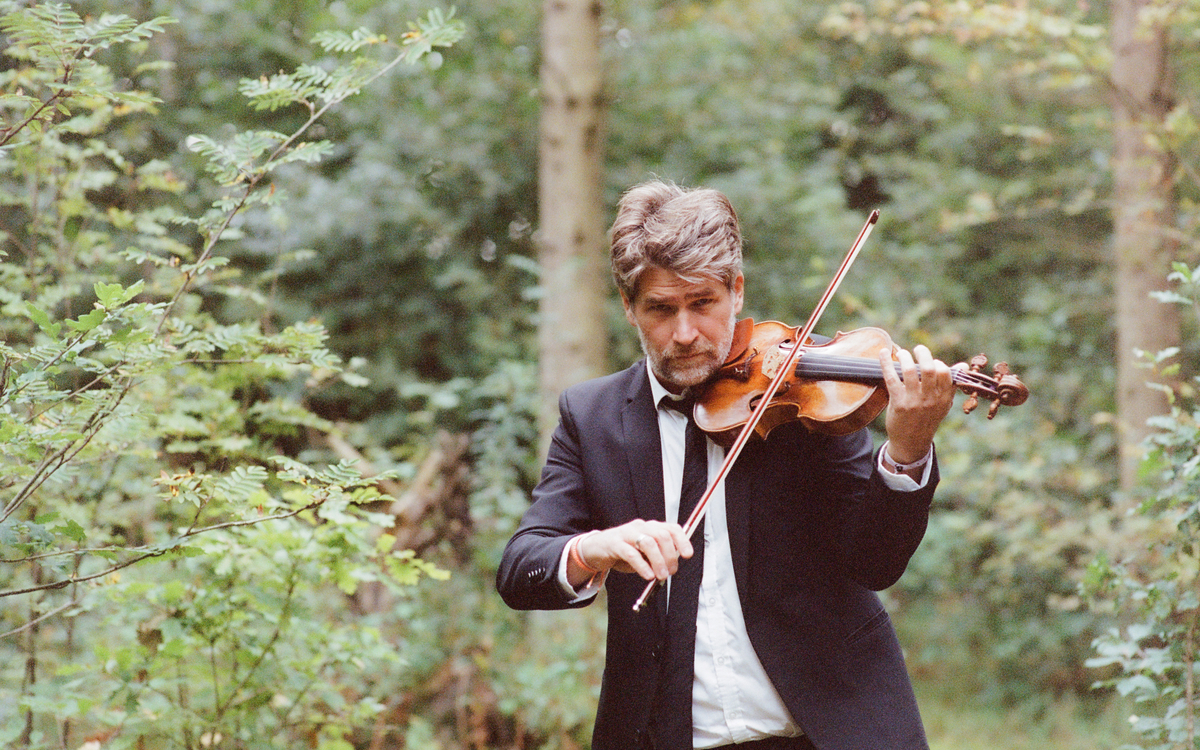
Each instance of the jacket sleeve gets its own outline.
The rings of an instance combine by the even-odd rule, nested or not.
[[[589,507],[589,494],[584,474],[579,434],[568,404],[568,395],[564,394],[559,400],[560,422],[553,435],[546,463],[539,482],[533,493],[533,501],[504,550],[496,578],[497,589],[506,604],[515,609],[561,609],[585,606],[591,599],[573,604],[557,580],[558,566],[567,542],[575,535],[593,529]]]
[[[881,476],[877,454],[873,454],[869,435],[864,430],[833,442],[838,447],[832,451],[827,464],[831,485],[841,487],[837,494],[841,497],[838,541],[843,570],[852,579],[867,588],[878,591],[889,587],[898,581],[921,542],[927,527],[930,507],[939,478],[935,456],[928,483],[913,491],[892,490]]]

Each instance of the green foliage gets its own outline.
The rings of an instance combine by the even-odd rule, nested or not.
[[[392,46],[375,34],[347,47],[351,35],[325,34],[319,44],[332,53],[384,50],[379,58],[361,55],[242,87],[253,106],[298,106],[306,116],[291,133],[255,130],[220,138],[194,136],[189,144],[222,186],[213,204],[192,215],[174,200],[188,189],[168,164],[123,151],[131,135],[153,124],[159,100],[117,81],[105,55],[141,55],[170,19],[138,23],[123,14],[84,19],[67,5],[6,3],[1,21],[11,63],[0,80],[3,168],[0,178],[0,227],[4,231],[0,285],[4,337],[0,352],[0,570],[0,642],[8,655],[0,684],[0,736],[8,746],[72,747],[83,733],[97,732],[118,746],[209,745],[230,737],[243,747],[290,746],[304,736],[331,748],[380,710],[379,696],[346,688],[365,664],[395,661],[394,650],[377,631],[337,619],[328,598],[352,595],[366,582],[396,592],[442,572],[378,531],[394,519],[371,511],[383,498],[376,487],[393,473],[364,478],[353,464],[303,450],[312,437],[336,429],[306,406],[308,395],[334,381],[360,382],[326,346],[327,331],[311,320],[278,327],[262,310],[263,297],[216,250],[236,240],[250,209],[277,211],[281,197],[269,180],[282,165],[319,162],[334,146],[302,138],[330,109],[402,63],[412,65],[456,41],[463,32],[452,16],[433,11]],[[224,320],[212,313],[214,299],[249,300],[258,315]],[[90,655],[76,643],[84,632],[90,637]]]
[[[114,85],[108,69],[94,59],[97,53],[115,46],[139,44],[174,20],[163,16],[141,24],[124,15],[103,14],[98,20],[82,20],[67,4],[49,3],[19,10],[20,3],[5,2],[1,8],[5,13],[0,29],[8,38],[8,55],[23,64],[7,69],[0,78],[7,92],[3,103],[5,130],[0,136],[0,146],[5,146],[24,132],[42,132],[61,119],[56,128],[62,132],[86,132],[95,126],[89,117],[71,118],[75,105],[97,97],[113,106],[141,108],[150,105],[155,99],[141,92],[122,90]],[[92,109],[87,103],[82,109]]]
[[[1105,669],[1109,675],[1099,683],[1135,700],[1138,713],[1131,719],[1134,731],[1150,743],[1147,747],[1163,750],[1200,747],[1197,724],[1200,713],[1198,650],[1200,643],[1200,536],[1200,408],[1195,381],[1176,392],[1168,391],[1172,403],[1170,415],[1155,419],[1142,472],[1153,481],[1154,492],[1139,504],[1122,524],[1121,545],[1094,559],[1082,587],[1097,608],[1122,612],[1121,622],[1094,641],[1095,656],[1088,661],[1089,666]],[[1171,277],[1177,288],[1156,295],[1164,303],[1181,305],[1200,312],[1200,269],[1177,263]],[[1171,363],[1179,352],[1173,350],[1146,356],[1150,363],[1165,372],[1176,368],[1178,363]]]
[[[259,744],[365,745],[380,736],[412,746],[586,746],[602,654],[597,607],[547,620],[507,611],[495,600],[490,574],[539,468],[533,422],[538,34],[537,4],[497,0],[439,16],[416,1],[147,0],[137,23],[101,0],[59,5],[8,4],[2,94],[0,348],[0,487],[5,509],[25,487],[28,495],[0,526],[3,590],[42,589],[3,598],[0,646],[0,736],[77,747],[90,731],[123,726],[113,741],[174,737],[197,745],[254,734]],[[803,319],[869,207],[884,217],[821,328],[882,325],[905,347],[924,342],[947,361],[986,353],[1010,361],[1033,392],[1030,403],[996,418],[953,416],[937,439],[944,476],[928,537],[891,597],[914,672],[1034,712],[1058,695],[1087,687],[1089,643],[1122,614],[1083,606],[1076,588],[1090,559],[1136,548],[1114,492],[1113,343],[1106,260],[1108,175],[1105,6],[1092,3],[798,3],[746,2],[608,3],[604,25],[609,98],[607,198],[651,174],[725,190],[739,209],[748,242],[748,314],[794,322]],[[371,528],[375,480],[355,477],[328,455],[324,437],[344,438],[403,486],[417,478],[437,430],[472,433],[466,526],[419,552],[457,574],[441,585],[398,588],[429,570],[413,558],[385,553],[390,535]],[[1195,10],[1175,3],[1152,11],[1172,18],[1180,102],[1160,138],[1194,174]],[[396,598],[387,612],[360,612],[339,604],[382,585]],[[1196,237],[1196,188],[1181,183],[1179,240]],[[614,367],[640,355],[614,303]],[[440,56],[437,45],[460,33],[468,54]],[[1200,337],[1190,336],[1173,362],[1195,362]],[[37,664],[36,682],[20,688],[28,656]],[[413,56],[351,97],[403,54]]]
[[[243,747],[289,746],[298,737],[315,736],[331,742],[370,722],[380,709],[380,696],[362,692],[364,665],[396,665],[401,657],[376,628],[339,621],[326,605],[336,591],[322,581],[333,581],[345,591],[368,579],[388,579],[387,573],[354,562],[373,558],[365,526],[348,501],[327,504],[306,523],[258,524],[206,534],[196,545],[199,555],[170,562],[165,581],[138,575],[125,576],[106,588],[87,609],[104,637],[89,639],[91,652],[58,669],[64,679],[87,675],[89,685],[78,684],[68,693],[75,701],[55,700],[64,688],[61,680],[40,681],[21,701],[25,706],[52,714],[62,721],[81,721],[113,736],[108,747],[215,744],[222,738]]]
[[[536,215],[536,60],[537,12],[525,4],[505,2],[464,9],[470,24],[466,41],[473,53],[450,60],[427,79],[399,79],[375,97],[356,102],[345,150],[315,179],[298,180],[287,185],[312,221],[263,227],[258,240],[264,247],[280,240],[315,249],[315,254],[280,277],[281,307],[297,318],[318,306],[345,358],[362,357],[372,387],[351,393],[343,389],[323,394],[314,405],[325,414],[374,420],[385,442],[397,441],[408,425],[398,417],[415,406],[408,395],[430,383],[447,384],[459,377],[477,384],[507,362],[531,363],[536,356],[533,343],[536,273],[533,238]],[[388,27],[407,2],[374,5],[363,13],[373,27]],[[477,423],[459,410],[445,415],[463,428]],[[398,119],[392,114],[400,106],[410,106],[411,118]]]

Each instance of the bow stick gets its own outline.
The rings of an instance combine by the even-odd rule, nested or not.
[[[803,345],[828,305],[870,234],[879,216],[879,210],[873,210],[839,268],[797,338],[795,345],[771,382],[727,453],[723,464],[692,512],[683,528],[686,537],[690,538],[703,519],[708,501],[718,485],[722,482],[753,433],[763,414],[786,378],[794,371],[796,363],[804,351]],[[661,581],[655,579],[649,583],[632,607],[633,611],[639,612]]]

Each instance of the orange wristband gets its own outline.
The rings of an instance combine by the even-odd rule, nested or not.
[[[574,538],[570,543],[570,549],[569,554],[571,559],[582,569],[593,576],[598,575],[601,571],[590,566],[584,561],[578,550],[579,544],[584,537],[597,532],[593,531]]]
[[[577,536],[568,543],[569,549],[569,558],[587,573],[590,574],[590,578],[586,582],[585,586],[589,588],[596,584],[597,579],[603,576],[603,572],[590,566],[584,560],[578,550],[579,544],[584,537],[599,532],[593,529],[593,531]]]

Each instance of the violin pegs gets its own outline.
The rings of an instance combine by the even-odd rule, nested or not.
[[[969,414],[974,411],[978,404],[979,399],[977,395],[972,392],[964,402],[963,408],[964,414]]]
[[[993,376],[998,383],[1006,376],[1011,374],[1007,362],[999,362],[993,368]],[[987,417],[990,421],[996,414],[1001,406],[1001,399],[997,398],[991,402]]]
[[[995,394],[987,396],[991,402],[988,411],[988,419],[992,419],[1002,405],[1018,405],[1026,399],[1028,392],[1024,385],[1016,378],[1006,362],[999,362],[993,367],[991,379],[998,385]],[[968,370],[973,373],[981,374],[988,361],[987,355],[981,353],[971,358],[967,366]],[[972,391],[964,404],[964,413],[970,413],[977,408],[979,401],[979,394]]]
[[[981,372],[983,367],[987,364],[988,360],[985,354],[981,353],[972,357],[967,366],[968,372],[977,373]],[[970,414],[977,408],[979,401],[978,393],[971,392],[964,403],[963,409],[964,413]]]

